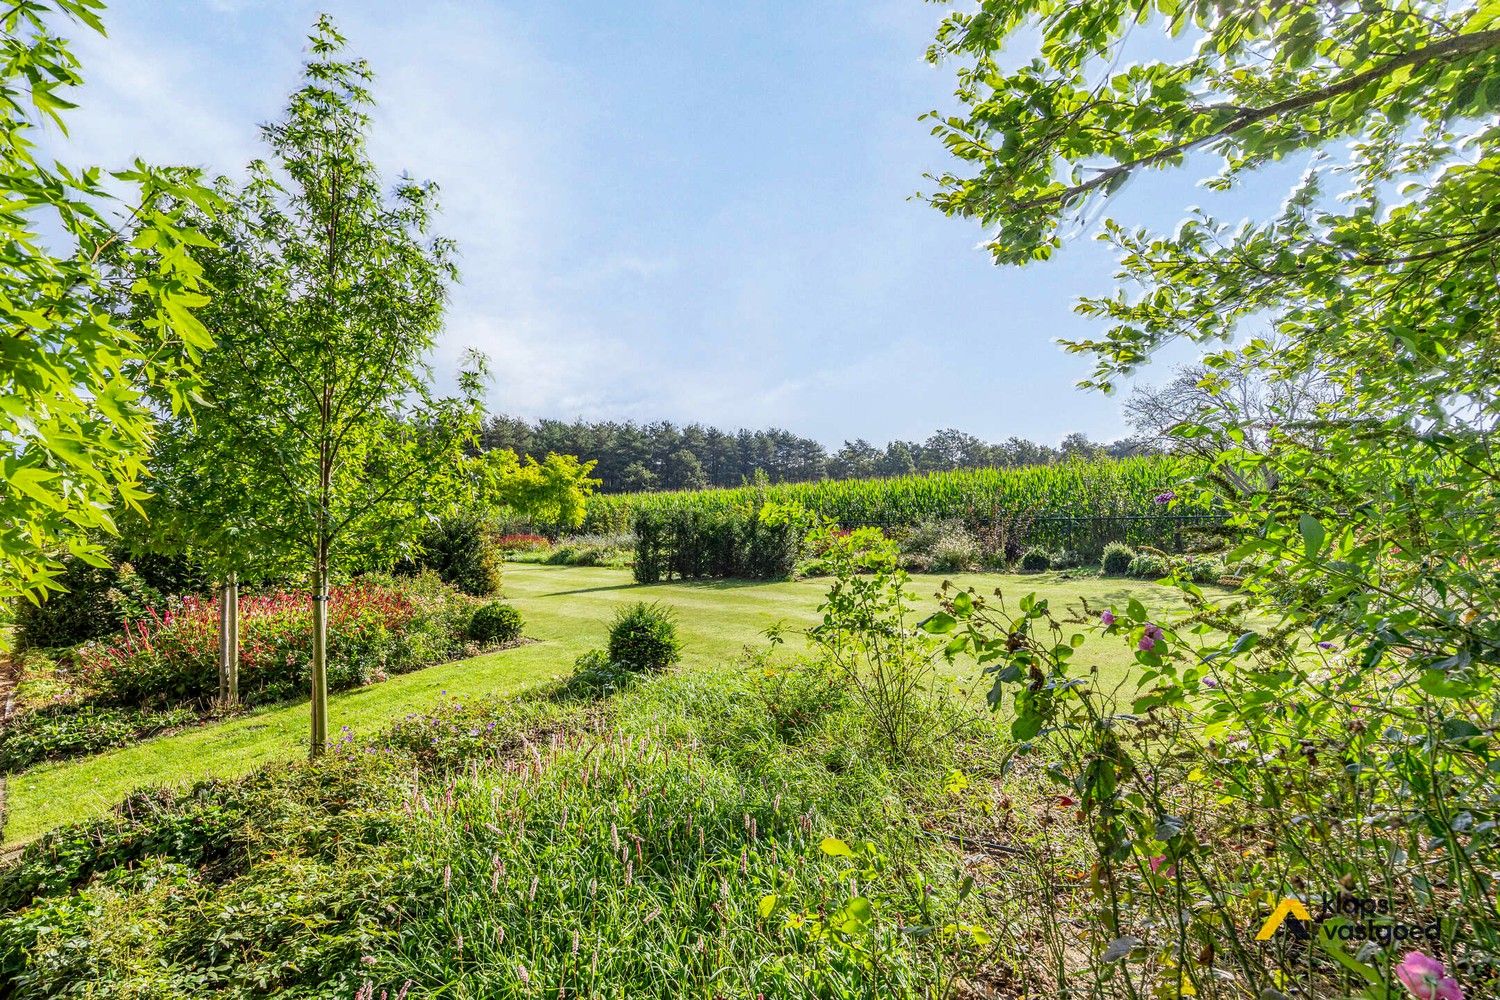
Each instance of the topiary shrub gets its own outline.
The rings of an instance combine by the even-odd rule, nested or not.
[[[1023,553],[1020,561],[1021,569],[1028,572],[1040,572],[1051,568],[1052,562],[1051,555],[1043,549],[1034,547]]]
[[[488,644],[496,644],[512,642],[520,638],[523,627],[523,618],[519,611],[511,605],[497,600],[476,608],[468,626],[468,635],[475,641]]]
[[[663,670],[680,659],[681,642],[677,637],[675,616],[669,608],[658,603],[649,604],[639,602],[618,612],[610,628],[607,655],[609,662],[636,672]]]
[[[1126,574],[1132,561],[1136,558],[1136,553],[1127,545],[1117,542],[1111,542],[1104,548],[1100,565],[1102,573],[1107,576],[1121,576]]]

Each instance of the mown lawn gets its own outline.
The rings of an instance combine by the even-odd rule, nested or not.
[[[330,699],[330,725],[368,734],[407,712],[429,709],[446,695],[462,699],[493,693],[510,694],[567,674],[576,656],[604,643],[608,622],[619,606],[638,600],[658,600],[677,610],[686,668],[721,668],[737,659],[745,645],[764,647],[763,630],[780,621],[795,626],[813,623],[827,580],[767,583],[731,581],[635,585],[626,569],[507,564],[504,592],[526,615],[526,634],[538,642],[401,676]],[[269,761],[293,758],[306,753],[307,709],[305,702],[262,710],[224,723],[200,727],[88,758],[38,767],[7,780],[6,844],[28,840],[58,825],[101,814],[136,788],[242,774]],[[1061,580],[1054,573],[1027,577],[979,575],[953,577],[954,582],[990,591],[999,586],[1012,598],[1033,590],[1059,607],[1083,597],[1098,605],[1121,604],[1133,595],[1152,609],[1178,606],[1175,594],[1154,584],[1110,579]],[[1107,682],[1124,678],[1132,660],[1122,643],[1085,646]],[[937,591],[943,576],[914,577],[914,589],[923,597]]]

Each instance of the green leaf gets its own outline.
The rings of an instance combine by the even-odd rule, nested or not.
[[[1305,558],[1311,559],[1315,557],[1323,546],[1326,536],[1325,528],[1317,519],[1308,514],[1303,514],[1299,519],[1299,531],[1303,540]]]
[[[854,858],[854,851],[846,842],[836,837],[827,837],[820,842],[820,850],[825,854],[832,857],[843,857]]]

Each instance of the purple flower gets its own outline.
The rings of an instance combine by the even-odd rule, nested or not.
[[[1334,644],[1329,641],[1321,641],[1317,644],[1319,648],[1327,650],[1328,649],[1332,649]]]
[[[1162,629],[1158,626],[1149,623],[1145,626],[1144,633],[1145,637],[1149,638],[1154,642],[1163,640],[1164,636]]]
[[[1104,627],[1112,626],[1115,622],[1115,616],[1111,610],[1104,610],[1100,616],[1100,622]]]
[[[1160,505],[1166,504],[1177,498],[1174,490],[1167,490],[1153,497],[1153,503]]]
[[[1219,683],[1214,677],[1204,677],[1201,683],[1205,687],[1211,689],[1216,689],[1219,687]]]
[[[1139,640],[1138,647],[1141,651],[1149,651],[1153,649],[1156,644],[1155,640],[1154,640],[1148,636],[1144,636]]]
[[[1446,969],[1442,962],[1419,951],[1409,952],[1395,968],[1396,977],[1412,996],[1420,1000],[1464,1000],[1464,994],[1458,983],[1446,974]]]

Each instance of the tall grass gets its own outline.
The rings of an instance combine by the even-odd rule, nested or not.
[[[693,491],[594,495],[588,501],[585,523],[591,531],[627,530],[636,513],[675,510],[720,511],[749,504],[759,498],[798,505],[845,528],[869,526],[891,530],[954,517],[976,523],[1024,519],[1028,543],[1066,547],[1076,537],[1101,545],[1108,540],[1165,545],[1180,522],[1166,519],[1162,497],[1181,486],[1187,473],[1180,461],[1165,457],[1141,457],[1118,460],[1068,462],[1045,466],[967,470],[876,479],[835,480]],[[1212,512],[1185,494],[1174,503],[1173,515],[1205,515]],[[1122,519],[1105,531],[1098,530],[1101,519]]]

